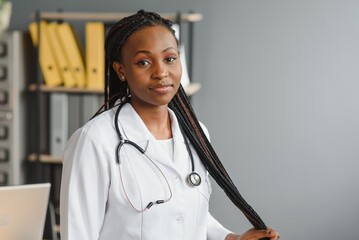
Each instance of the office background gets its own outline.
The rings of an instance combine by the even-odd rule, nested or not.
[[[155,0],[142,1],[136,0],[66,0],[62,1],[48,0],[14,0],[10,29],[26,30],[32,13],[36,10],[55,11],[60,8],[66,11],[109,11],[132,12],[142,8],[159,12],[194,11],[202,13],[205,17],[202,21],[195,24],[195,33],[193,81],[202,83],[202,89],[192,97],[193,105],[200,119],[210,130],[212,142],[228,171],[244,196],[266,223],[279,231],[283,239],[297,240],[304,239],[359,239],[359,201],[359,40],[359,0],[247,0],[207,1],[193,0],[173,1]],[[211,213],[231,230],[242,232],[250,226],[241,213],[235,209],[220,189],[213,183],[214,188],[211,201]]]

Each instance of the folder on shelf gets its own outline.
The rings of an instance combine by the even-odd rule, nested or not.
[[[64,149],[69,136],[68,137],[68,132],[69,110],[68,112],[69,104],[69,98],[68,94],[64,93],[54,93],[49,96],[49,102],[50,106],[49,113],[49,118],[50,128],[49,130],[50,154],[55,157],[61,158]]]
[[[86,82],[85,73],[85,68],[83,58],[81,53],[80,46],[74,31],[72,27],[69,23],[64,22],[57,25],[57,32],[62,46],[66,56],[69,61],[70,69],[72,69],[76,84],[76,86],[81,88],[85,87],[85,80]]]
[[[86,57],[86,87],[90,89],[104,89],[105,75],[105,56],[104,49],[105,33],[104,24],[101,22],[89,22],[85,25]]]
[[[58,86],[62,84],[62,80],[59,68],[56,61],[50,41],[48,31],[48,23],[44,21],[40,21],[40,43],[38,37],[38,23],[34,22],[29,25],[30,36],[31,36],[34,46],[39,46],[39,61],[42,74],[46,85],[50,87]]]
[[[70,67],[69,61],[64,51],[64,47],[59,39],[57,32],[58,23],[54,22],[50,22],[52,23],[48,23],[48,34],[55,58],[56,61],[59,68],[60,73],[63,80],[63,83],[65,87],[75,87],[76,81],[75,83],[75,78],[73,72]]]

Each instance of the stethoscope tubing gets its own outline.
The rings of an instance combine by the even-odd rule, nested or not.
[[[148,203],[146,207],[141,210],[137,209],[132,202],[129,197],[126,190],[125,189],[124,182],[122,177],[122,173],[121,169],[120,164],[118,164],[121,182],[121,185],[124,193],[127,200],[135,211],[139,213],[143,213],[154,205],[162,204],[169,201],[172,197],[173,195],[172,190],[168,181],[165,175],[162,170],[158,167],[158,165],[154,163],[152,159],[147,156],[147,154],[143,153],[144,156],[151,162],[154,167],[156,167],[159,172],[162,176],[165,181],[167,186],[169,190],[169,196],[167,199],[161,200],[161,199],[154,201]]]
[[[119,142],[116,148],[116,164],[118,164],[121,181],[121,185],[127,200],[135,211],[139,213],[142,213],[147,210],[154,205],[158,204],[162,204],[169,201],[172,197],[172,190],[167,178],[163,172],[155,162],[147,155],[145,150],[137,144],[130,140],[124,139],[122,135],[120,130],[118,121],[119,115],[121,108],[130,101],[126,100],[121,102],[118,107],[115,113],[114,121],[115,129],[119,139]],[[145,208],[138,210],[134,205],[130,199],[125,189],[124,182],[122,176],[121,166],[120,151],[125,144],[130,145],[137,149],[140,153],[144,155],[149,162],[157,169],[164,179],[169,190],[169,197],[165,199],[161,200],[151,201]],[[194,159],[187,138],[184,133],[180,125],[180,129],[184,138],[186,148],[191,160],[191,173],[187,177],[187,182],[190,187],[195,187],[201,185],[201,178],[199,174],[195,172],[195,168]]]

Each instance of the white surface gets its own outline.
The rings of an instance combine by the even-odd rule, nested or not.
[[[42,239],[48,202],[50,187],[50,183],[46,183],[42,184],[36,184],[0,187],[0,240],[38,240]]]

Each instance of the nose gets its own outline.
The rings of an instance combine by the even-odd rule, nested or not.
[[[153,65],[153,69],[151,77],[154,79],[160,80],[168,77],[169,73],[166,64],[162,62],[158,62]]]

